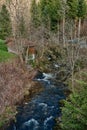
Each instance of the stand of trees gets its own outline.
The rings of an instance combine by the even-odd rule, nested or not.
[[[37,28],[42,25],[44,26],[44,28],[48,29],[48,33],[50,31],[53,33],[58,33],[57,37],[58,36],[60,40],[59,42],[61,42],[65,44],[66,41],[70,39],[72,40],[74,38],[80,38],[81,32],[81,25],[84,20],[87,16],[87,5],[85,0],[40,0],[40,2],[38,4],[33,0],[32,4],[31,15],[32,20],[31,21],[35,24],[33,25]]]
[[[2,36],[0,37],[5,37],[10,35],[11,31],[11,23],[10,16],[14,17],[15,21],[13,25],[17,26],[16,27],[14,30],[16,29],[16,32],[14,32],[18,34],[13,34],[13,35],[21,37],[28,37],[30,34],[30,28],[37,29],[41,27],[43,32],[45,34],[46,39],[48,39],[55,35],[57,40],[56,41],[56,42],[63,43],[65,46],[65,42],[67,42],[67,40],[71,40],[75,38],[80,38],[81,35],[82,37],[81,30],[82,24],[86,18],[87,14],[87,7],[86,0],[39,0],[38,4],[36,1],[37,0],[33,0],[31,6],[31,20],[30,17],[28,19],[28,12],[25,13],[26,7],[25,7],[26,5],[22,7],[20,3],[22,2],[17,0],[15,2],[15,4],[13,0],[7,0],[7,6],[9,9],[10,15],[9,14],[7,9],[5,5],[3,5],[1,10],[0,13],[0,31]],[[12,7],[13,9],[15,11],[12,11]],[[27,18],[25,17],[27,16]],[[13,31],[12,33],[14,33]],[[30,37],[32,37],[31,35]],[[13,16],[14,15],[16,16]]]

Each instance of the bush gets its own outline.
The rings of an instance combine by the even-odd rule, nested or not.
[[[69,100],[64,101],[65,106],[62,108],[62,122],[61,126],[63,130],[86,130],[87,128],[87,84],[82,82],[79,83],[83,84],[83,86],[80,90],[79,93],[77,92],[70,95]]]

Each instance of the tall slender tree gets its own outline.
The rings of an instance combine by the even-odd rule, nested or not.
[[[77,13],[78,13],[78,0],[67,0],[68,10],[67,10],[67,16],[72,22],[71,22],[71,40],[72,38],[76,38],[76,33],[77,33],[77,27],[76,27],[76,24],[77,24]],[[74,30],[72,28],[74,28]],[[73,27],[72,26],[73,25]],[[73,34],[73,33],[75,33]],[[73,32],[74,31],[74,32]],[[74,35],[74,36],[73,36]]]
[[[41,22],[40,18],[41,16],[41,12],[39,6],[39,4],[35,1],[37,0],[33,0],[31,6],[31,21],[33,26],[36,27],[40,26]]]
[[[87,13],[87,5],[85,0],[78,0],[78,4],[77,8],[78,10],[77,15],[79,23],[78,24],[78,41],[79,43],[81,29],[81,22],[84,17],[85,19],[85,17]]]
[[[57,28],[58,20],[60,19],[61,15],[60,11],[61,7],[60,0],[41,0],[40,3],[41,12],[42,22],[44,23],[47,28],[50,22],[51,31],[52,30],[56,30]]]
[[[65,45],[65,29],[66,17],[67,4],[66,0],[61,0],[61,12],[62,24],[62,34],[63,38],[62,36],[63,42],[64,47]]]
[[[4,39],[10,35],[11,35],[11,25],[10,16],[8,11],[6,7],[6,5],[2,5],[2,8],[0,14],[0,38]]]

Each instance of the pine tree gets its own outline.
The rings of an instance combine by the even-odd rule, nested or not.
[[[77,16],[81,18],[85,18],[85,17],[87,13],[87,5],[85,0],[78,0],[78,5],[77,10],[78,8]]]
[[[20,19],[18,29],[19,27],[19,32],[21,37],[25,37],[26,36],[26,32],[25,23],[23,15],[22,15]]]
[[[81,19],[82,21],[83,17],[84,19],[87,13],[87,8],[86,1],[84,0],[67,0],[68,9],[67,13],[67,17],[68,17],[74,21],[75,31],[75,39],[76,37],[76,28],[77,30],[76,25],[77,21],[79,21],[78,24],[78,39],[80,39],[81,23]]]
[[[59,20],[60,20],[61,15],[60,11],[61,7],[60,0],[41,0],[40,3],[41,12],[41,16],[42,22],[46,27],[47,29],[50,25],[51,30],[53,30],[57,29],[57,25]]]
[[[85,0],[78,0],[78,5],[77,9],[78,9],[77,15],[79,23],[78,24],[78,41],[79,43],[81,29],[81,22],[84,17],[85,19],[85,17],[87,14],[87,5]]]
[[[67,12],[67,17],[72,18],[70,19],[75,19],[77,17],[78,9],[77,10],[78,4],[78,0],[67,0],[68,9]]]
[[[62,108],[62,124],[61,126],[63,130],[86,130],[87,128],[87,83],[85,83],[82,81],[80,81],[82,85],[82,88],[79,89],[82,89],[78,92],[76,92],[70,95],[69,100],[67,100],[63,103],[66,105]]]
[[[41,10],[40,12],[39,4],[36,3],[36,0],[34,0],[32,1],[31,10],[31,21],[34,27],[36,27],[40,26],[41,23],[40,18]]]
[[[11,34],[11,25],[10,16],[8,11],[5,5],[3,5],[0,13],[0,37],[1,39],[5,39],[7,37]]]

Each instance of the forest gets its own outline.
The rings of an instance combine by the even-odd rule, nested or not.
[[[6,0],[0,2],[0,130],[71,130],[87,130],[87,0]],[[21,104],[23,108],[23,113],[26,106],[20,102],[24,102],[27,100],[31,103],[34,97],[43,93],[51,95],[52,93],[52,85],[56,86],[55,89],[63,85],[69,88],[63,88],[65,98],[58,99],[58,105],[59,116],[55,109],[56,116],[53,115],[49,116],[50,114],[42,116],[40,120],[35,117],[30,118],[31,116],[27,118],[23,117],[25,124],[20,118],[20,122],[24,123],[26,127],[23,127],[23,125],[18,125],[21,123],[14,123],[13,127],[7,127],[13,122],[18,121],[17,113],[21,114],[20,113],[17,107]],[[53,101],[53,105],[55,101],[56,103],[57,97],[54,101],[55,94],[60,94],[55,90],[56,92],[51,96]],[[47,89],[43,87],[48,81],[51,83],[48,82],[48,86],[51,89],[44,90]],[[47,99],[44,98],[44,103],[49,100],[48,105],[51,101],[48,95]],[[46,116],[46,121],[40,123],[39,121],[44,121],[44,116]],[[28,106],[32,114],[33,108]],[[49,78],[42,78],[48,75]],[[55,125],[51,126],[53,121]],[[53,74],[52,78],[49,74]],[[48,109],[47,113],[51,113]],[[39,75],[40,77],[35,79]],[[28,123],[26,126],[26,121]],[[38,112],[37,105],[36,107]],[[40,96],[40,100],[42,99]],[[53,90],[54,93],[54,87]],[[47,120],[50,119],[50,121]]]

